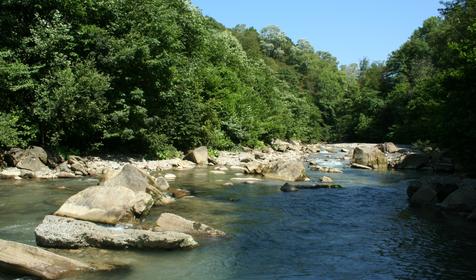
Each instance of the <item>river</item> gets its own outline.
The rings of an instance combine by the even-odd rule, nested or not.
[[[239,176],[230,171],[226,174],[212,174],[208,168],[198,168],[188,171],[177,171],[177,180],[172,184],[192,190],[196,197],[182,199],[167,207],[154,208],[146,222],[152,223],[162,212],[170,212],[211,225],[228,233],[228,239],[198,239],[201,246],[193,250],[177,251],[113,251],[93,249],[54,251],[64,255],[75,257],[80,259],[125,264],[124,268],[112,272],[90,273],[79,275],[76,279],[323,279],[476,279],[476,226],[457,219],[409,208],[406,196],[407,181],[425,174],[421,172],[378,172],[345,168],[343,174],[325,174],[334,178],[335,182],[342,185],[344,189],[301,190],[295,193],[283,193],[278,189],[282,183],[270,181],[230,186],[223,186],[230,178]],[[95,179],[79,179],[40,181],[0,181],[0,238],[35,245],[33,232],[44,216],[53,212],[71,195],[88,186],[96,184]],[[320,163],[340,167],[326,153],[315,155]],[[308,171],[308,175],[315,181],[324,174]],[[16,277],[0,272],[0,279],[13,279]]]

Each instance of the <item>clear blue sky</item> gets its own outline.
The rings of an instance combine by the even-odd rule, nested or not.
[[[213,17],[227,27],[233,27],[237,24],[244,24],[255,27],[258,31],[268,25],[277,25],[295,42],[299,39],[306,39],[311,42],[315,49],[327,51],[336,56],[341,64],[349,64],[358,61],[365,56],[371,60],[385,60],[391,52],[404,43],[416,28],[420,26],[425,19],[431,16],[438,15],[438,9],[442,7],[439,0],[227,0],[192,0],[193,4],[201,9],[204,14]]]

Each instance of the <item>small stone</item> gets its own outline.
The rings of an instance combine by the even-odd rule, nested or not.
[[[245,178],[235,178],[237,177],[229,179],[232,181],[241,182],[249,182],[253,181],[255,182],[262,181],[262,179],[258,178],[249,178],[251,177]]]
[[[230,166],[230,170],[238,170],[243,171],[246,169],[244,167],[238,166]]]
[[[295,186],[291,185],[287,183],[286,183],[279,189],[283,192],[296,192],[300,190]]]
[[[322,176],[320,179],[321,182],[326,183],[332,183],[333,181],[333,179],[327,176]]]
[[[167,173],[169,174],[165,174],[164,177],[166,180],[175,180],[177,176],[175,174]]]
[[[214,168],[214,170],[221,171],[228,171],[228,168],[225,166],[218,166]]]
[[[75,178],[76,176],[76,175],[70,172],[67,172],[63,171],[59,173],[58,174],[58,178]]]
[[[372,170],[372,168],[368,166],[360,164],[354,163],[352,163],[351,166],[352,168],[361,169]]]

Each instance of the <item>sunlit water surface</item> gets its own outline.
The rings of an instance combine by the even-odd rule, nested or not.
[[[112,272],[79,274],[75,279],[432,279],[476,279],[476,243],[475,226],[466,222],[408,208],[406,196],[406,185],[409,180],[424,174],[413,172],[377,172],[344,168],[344,174],[330,174],[344,189],[301,190],[295,193],[283,193],[278,189],[282,183],[270,182],[222,186],[232,178],[240,177],[231,170],[224,175],[211,174],[207,168],[198,168],[190,171],[177,171],[177,180],[171,184],[192,190],[196,197],[181,199],[171,206],[155,208],[146,222],[152,223],[163,212],[172,212],[213,226],[227,232],[230,238],[199,240],[201,246],[193,250],[177,251],[113,251],[93,249],[73,250],[54,250],[58,253],[86,261],[119,263],[128,267]],[[33,232],[44,216],[53,212],[71,195],[98,182],[91,179],[39,181],[0,181],[0,238],[35,245]],[[343,168],[327,154],[317,155],[321,164]],[[308,175],[315,181],[324,174],[308,171]],[[14,279],[15,277],[0,272],[0,279]]]

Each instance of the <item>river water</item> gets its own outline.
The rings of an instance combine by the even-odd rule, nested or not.
[[[344,174],[331,174],[335,182],[342,185],[343,189],[302,190],[295,193],[282,193],[279,189],[281,182],[260,182],[253,184],[236,184],[232,186],[222,186],[233,177],[244,177],[231,171],[224,175],[211,174],[207,168],[198,168],[188,171],[177,171],[177,181],[171,184],[193,190],[196,197],[182,199],[169,206],[156,208],[152,211],[147,222],[153,222],[161,212],[170,212],[211,225],[228,233],[228,239],[198,239],[201,246],[193,250],[177,251],[113,251],[93,249],[73,250],[55,250],[55,252],[87,261],[124,264],[124,268],[112,272],[80,274],[73,279],[321,279],[476,279],[476,226],[457,219],[452,219],[408,207],[406,197],[406,182],[425,174],[414,172],[377,172],[344,168]],[[97,182],[91,179],[36,181],[0,181],[0,238],[35,245],[33,230],[45,215],[52,213],[71,195]],[[321,164],[339,167],[339,163],[331,161],[328,154],[318,154],[317,158]],[[314,180],[325,174],[308,171],[308,175]],[[0,279],[12,279],[16,278],[0,271]]]

